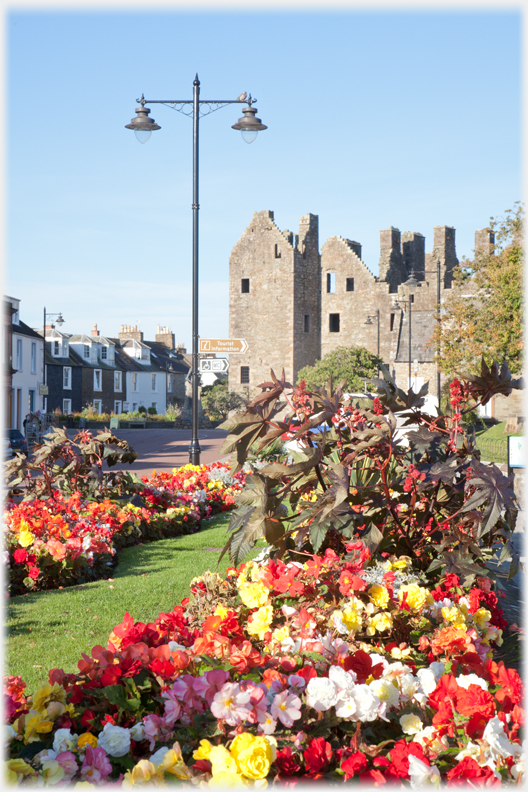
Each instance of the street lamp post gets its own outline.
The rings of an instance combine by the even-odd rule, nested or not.
[[[138,102],[140,106],[136,110],[136,115],[126,127],[133,130],[141,143],[147,142],[152,132],[161,128],[154,120],[149,118],[150,110],[145,104],[162,104],[193,118],[193,241],[192,312],[192,437],[189,449],[190,464],[200,465],[200,449],[198,433],[198,387],[199,381],[198,360],[198,252],[199,234],[198,230],[199,194],[199,124],[200,116],[207,115],[229,104],[247,104],[243,111],[243,116],[231,128],[240,130],[245,141],[249,143],[254,141],[259,131],[267,129],[256,116],[257,109],[252,106],[257,101],[243,92],[237,100],[200,100],[200,82],[197,74],[193,83],[193,100],[146,100],[143,95]]]
[[[46,333],[47,319],[53,317],[57,317],[55,323],[60,327],[64,324],[64,320],[62,316],[61,312],[57,313],[46,313],[46,307],[44,307],[43,314],[43,385],[46,385],[46,374],[45,357]],[[46,397],[43,393],[43,406],[44,406]]]
[[[412,380],[412,373],[411,364],[412,360],[411,353],[412,332],[411,328],[412,320],[412,298],[418,283],[412,270],[409,279],[402,284],[408,288],[408,300],[409,322],[409,341],[408,339],[409,349],[408,378],[409,382],[408,387],[410,392]]]
[[[437,321],[440,322],[441,291],[440,284],[441,284],[440,267],[440,262],[438,259],[436,270],[423,270],[423,274],[431,274],[436,273],[437,279]],[[438,408],[440,411],[440,399],[441,381],[439,360],[440,344],[440,335],[438,335],[437,355],[436,366],[437,386],[438,404]]]
[[[376,315],[367,315],[367,320],[365,321],[365,325],[372,325],[374,316],[376,316],[377,320],[377,355],[379,359],[380,353],[380,310],[376,308]],[[378,368],[378,377],[379,375],[379,366]]]

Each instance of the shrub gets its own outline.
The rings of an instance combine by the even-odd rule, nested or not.
[[[149,407],[147,411],[149,415],[157,415],[157,411],[155,407]]]
[[[214,384],[213,386],[205,386],[202,390],[201,397],[202,407],[206,415],[213,420],[225,420],[232,411],[240,412],[245,406],[245,402],[239,394],[228,391],[227,382],[224,380]]]
[[[345,396],[342,385],[333,390],[297,388],[271,373],[271,381],[260,385],[262,393],[247,405],[246,413],[234,416],[221,426],[230,431],[221,453],[233,452],[231,466],[235,474],[247,460],[250,448],[257,442],[257,451],[263,451],[279,438],[292,438],[302,445],[303,452],[295,455],[293,465],[271,463],[250,477],[245,490],[238,499],[239,509],[230,526],[231,536],[224,549],[237,565],[262,535],[273,546],[275,554],[317,552],[329,545],[341,553],[346,542],[357,536],[372,554],[392,553],[409,555],[417,568],[431,575],[456,573],[469,585],[477,575],[489,575],[484,563],[493,555],[495,541],[503,545],[501,560],[511,555],[510,577],[515,573],[520,560],[511,540],[511,516],[518,506],[508,481],[497,467],[482,464],[473,439],[464,435],[461,425],[464,413],[488,401],[494,393],[508,395],[513,388],[522,388],[522,381],[513,381],[505,363],[501,369],[494,363],[490,370],[483,360],[480,377],[469,375],[451,383],[449,411],[434,418],[421,411],[428,386],[424,385],[418,394],[401,390],[383,367],[384,380],[372,380],[378,391],[371,410],[361,409]],[[276,415],[285,398],[290,412],[280,421]],[[397,431],[396,416],[405,420],[405,438]],[[328,430],[319,429],[326,421]]]
[[[138,412],[145,415],[147,412],[146,408],[142,405],[138,407]]]

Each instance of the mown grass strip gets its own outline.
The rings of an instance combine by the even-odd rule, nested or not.
[[[230,563],[226,554],[217,568],[220,551],[206,549],[224,547],[230,515],[224,514],[204,523],[201,531],[195,534],[167,539],[122,550],[112,580],[102,580],[65,589],[28,594],[11,598],[7,606],[5,673],[20,675],[28,685],[27,691],[33,691],[40,682],[46,681],[50,668],[62,668],[67,672],[75,672],[82,652],[89,654],[93,645],[106,645],[112,628],[121,622],[127,610],[136,621],[150,622],[161,612],[169,611],[189,594],[189,582],[207,569],[224,573]]]

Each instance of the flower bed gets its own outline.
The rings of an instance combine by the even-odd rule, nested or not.
[[[6,560],[9,564],[10,592],[15,595],[31,590],[50,589],[98,579],[106,574],[116,551],[125,546],[193,532],[199,529],[201,520],[232,508],[234,504],[233,494],[242,488],[245,477],[243,473],[232,478],[226,465],[216,463],[208,466],[185,466],[171,473],[155,473],[150,480],[146,477],[133,502],[119,503],[108,499],[88,500],[79,493],[68,496],[55,491],[52,497],[21,502],[7,501],[5,514]]]
[[[9,742],[8,777],[12,783],[63,784],[78,781],[127,787],[146,782],[161,784],[170,779],[213,787],[258,786],[278,781],[292,786],[301,781],[347,781],[352,778],[379,785],[389,782],[418,787],[426,783],[478,786],[523,780],[521,682],[517,673],[492,659],[506,624],[489,580],[477,577],[477,585],[465,591],[454,573],[432,587],[406,556],[371,557],[360,541],[348,545],[345,559],[330,550],[295,561],[266,560],[228,569],[225,579],[210,571],[193,580],[189,597],[150,624],[135,623],[129,614],[112,632],[107,647],[97,646],[81,658],[77,675],[51,669],[48,682],[28,697],[23,681],[16,677],[6,679]]]

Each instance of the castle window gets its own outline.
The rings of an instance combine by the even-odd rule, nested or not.
[[[241,384],[248,384],[250,381],[250,370],[249,366],[241,366],[240,373],[240,380]]]
[[[304,315],[304,331],[305,333],[309,332],[310,316],[308,315]]]
[[[352,277],[347,277],[346,280],[346,291],[349,292],[353,292],[354,290],[354,278]]]
[[[274,252],[275,258],[281,258],[281,252],[280,252],[278,244],[275,244]]]
[[[335,293],[336,291],[336,273],[327,272],[327,293]]]
[[[390,317],[390,331],[393,331],[394,329],[395,314],[391,312]]]
[[[414,299],[415,295],[413,294],[411,294],[410,297],[410,302],[413,303],[414,303]]]
[[[249,293],[250,291],[250,285],[249,278],[242,278],[241,281],[241,292],[244,293]]]
[[[340,313],[330,313],[329,316],[329,332],[340,332]]]

